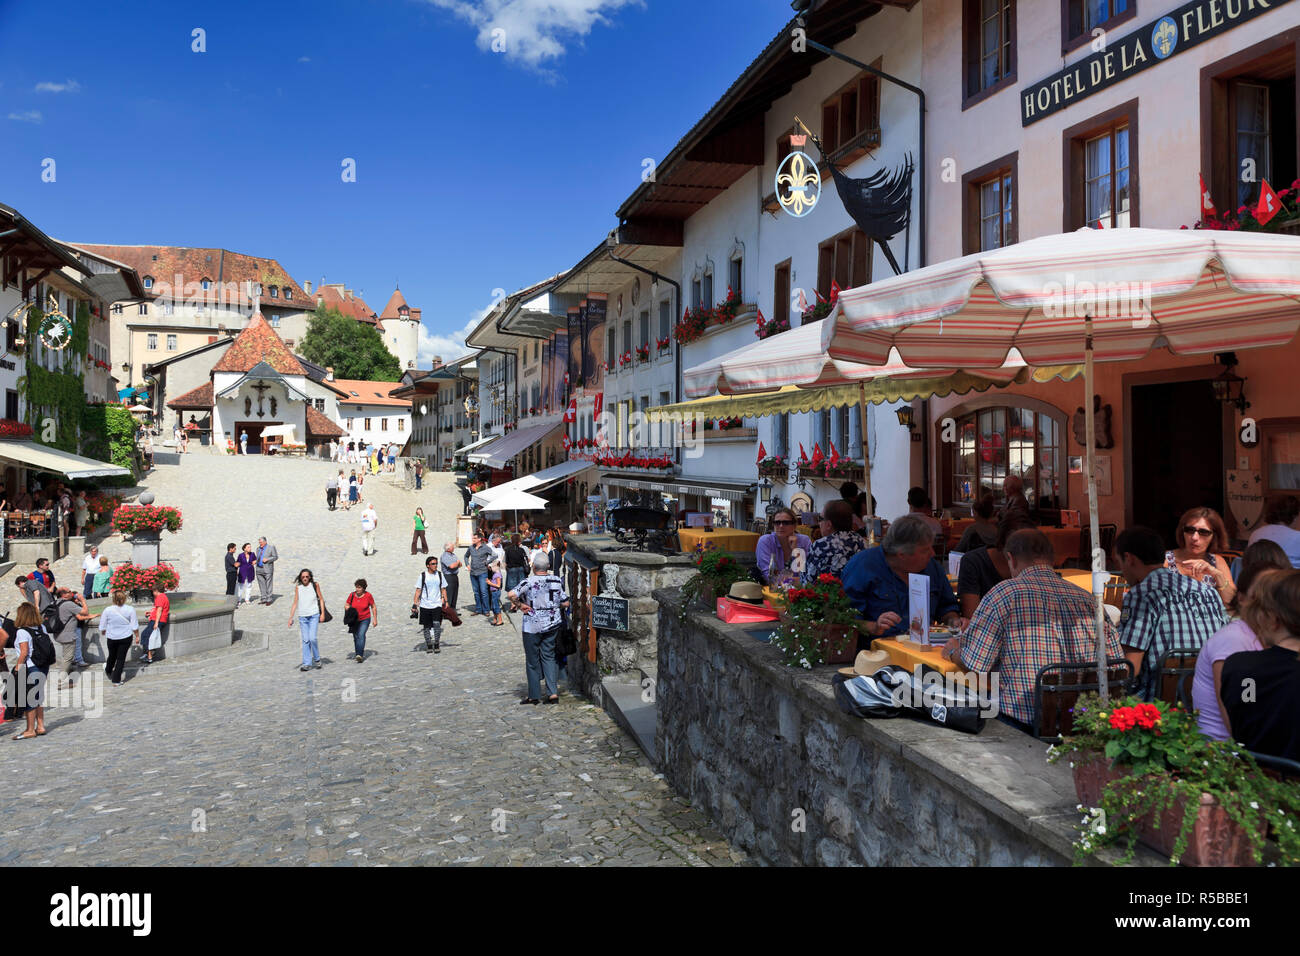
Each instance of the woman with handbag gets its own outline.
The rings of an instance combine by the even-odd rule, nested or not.
[[[139,644],[141,651],[140,665],[145,666],[153,663],[155,650],[161,648],[166,639],[169,619],[170,602],[164,591],[159,588],[152,589],[154,601],[153,606],[147,617],[148,623],[141,634]]]
[[[528,695],[520,701],[520,705],[539,704],[541,695],[541,680],[543,676],[551,693],[546,699],[547,704],[558,703],[558,671],[555,655],[556,637],[563,624],[562,613],[568,606],[569,600],[560,577],[550,572],[550,560],[540,553],[533,556],[531,575],[507,596],[516,609],[523,611],[522,638],[525,654]]]
[[[303,568],[298,575],[289,617],[288,625],[291,629],[297,616],[302,642],[302,664],[299,671],[307,671],[313,668],[318,669],[322,668],[317,635],[319,623],[333,620],[325,606],[319,587],[309,569]]]
[[[354,581],[354,591],[350,593],[346,601],[344,623],[352,633],[354,642],[355,659],[358,664],[364,661],[365,642],[367,633],[377,619],[377,611],[375,599],[367,590],[367,582],[363,577]]]
[[[426,653],[440,653],[440,639],[443,616],[443,608],[447,603],[447,594],[445,582],[439,569],[439,559],[431,555],[426,561],[426,570],[422,572],[414,593],[412,608],[413,615],[418,617],[426,647]]]

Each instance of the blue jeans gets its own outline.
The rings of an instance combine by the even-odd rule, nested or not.
[[[495,616],[501,615],[501,588],[493,588],[489,586],[488,588],[490,599],[490,607],[491,613]]]
[[[547,631],[534,634],[525,632],[522,637],[525,654],[528,697],[534,699],[541,699],[541,679],[543,675],[552,694],[558,694],[558,670],[555,658],[555,644],[558,628],[553,628]]]
[[[155,625],[155,622],[149,621],[141,632],[141,640],[140,644],[142,656],[149,656],[148,646],[150,641],[151,636],[155,629],[159,630],[160,634],[160,650],[162,649],[167,637],[168,622],[161,625]]]
[[[481,614],[487,614],[490,608],[491,599],[489,595],[488,574],[470,574],[475,603],[474,610]]]
[[[354,643],[355,654],[364,656],[366,634],[371,623],[370,617],[357,621],[353,637]]]
[[[319,613],[314,615],[298,617],[302,642],[302,666],[310,666],[320,659],[317,637],[317,632],[319,621]]]
[[[507,593],[515,590],[516,586],[526,578],[528,569],[520,567],[512,567],[506,569],[505,587],[504,589]]]
[[[91,599],[93,592],[93,585],[94,575],[90,573],[86,573],[83,588],[83,597],[87,599]]]

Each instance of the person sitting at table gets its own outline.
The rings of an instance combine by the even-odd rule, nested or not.
[[[1200,583],[1207,589],[1215,591],[1226,606],[1232,601],[1236,592],[1228,560],[1218,554],[1228,547],[1227,532],[1221,517],[1212,508],[1191,508],[1184,513],[1176,528],[1177,548],[1165,553],[1165,566]]]
[[[1300,530],[1295,530],[1294,523],[1300,514],[1300,500],[1295,496],[1287,496],[1272,502],[1266,514],[1266,523],[1255,529],[1250,536],[1248,544],[1252,545],[1261,540],[1268,540],[1276,543],[1284,550],[1292,568],[1300,568]]]
[[[860,509],[861,500],[865,500],[865,494],[859,491],[858,485],[852,481],[842,483],[839,490],[841,499],[849,504],[852,514],[852,529],[858,531],[863,530],[865,526],[862,520],[862,513]]]
[[[14,508],[19,511],[31,511],[33,502],[31,494],[23,488],[15,497],[13,504]]]
[[[916,486],[909,489],[907,496],[910,515],[920,517],[933,532],[936,539],[942,534],[942,527],[940,521],[931,514],[932,508],[932,503],[930,498],[923,488]]]
[[[978,547],[962,556],[958,577],[957,592],[961,614],[969,619],[986,595],[997,585],[1013,576],[1004,548],[1011,535],[1021,530],[1034,528],[1032,523],[1015,512],[998,522],[997,533],[993,546]]]
[[[757,573],[764,583],[772,584],[775,577],[793,569],[796,549],[801,549],[805,559],[812,545],[808,535],[796,533],[797,517],[793,511],[787,508],[776,510],[771,520],[772,531],[761,536],[756,545],[756,561]]]
[[[1292,569],[1267,573],[1253,585],[1246,610],[1264,649],[1233,654],[1224,661],[1220,694],[1226,722],[1232,739],[1251,751],[1300,761],[1300,571]]]
[[[1230,610],[1234,619],[1208,639],[1198,656],[1191,690],[1193,703],[1201,733],[1213,740],[1229,740],[1229,734],[1225,714],[1219,698],[1222,685],[1223,662],[1234,653],[1262,650],[1262,646],[1253,628],[1249,611],[1251,589],[1267,572],[1292,569],[1281,546],[1270,540],[1261,540],[1247,548],[1237,583],[1237,594]]]
[[[1021,477],[1013,474],[1006,477],[1003,483],[1003,489],[1005,500],[1001,512],[1001,517],[1013,513],[1018,513],[1027,520],[1031,517],[1028,501],[1023,491],[1023,481]]]
[[[1123,530],[1116,538],[1113,551],[1122,574],[1130,586],[1124,597],[1119,629],[1121,644],[1138,677],[1135,693],[1149,701],[1156,690],[1155,671],[1160,657],[1167,651],[1199,652],[1203,646],[1227,621],[1223,603],[1212,590],[1168,567],[1165,562],[1163,541],[1157,532],[1140,525]]]
[[[909,573],[924,574],[930,578],[930,605],[932,616],[946,624],[964,627],[966,622],[959,614],[957,601],[944,569],[934,557],[934,534],[920,515],[906,515],[894,522],[884,536],[881,545],[860,552],[852,557],[844,567],[842,579],[845,592],[850,602],[867,621],[866,634],[859,637],[859,650],[867,649],[872,638],[893,636],[908,633],[909,591]]]
[[[823,531],[823,537],[812,543],[809,551],[804,577],[806,583],[815,583],[820,574],[827,573],[840,577],[844,567],[853,556],[866,548],[865,538],[852,530],[853,507],[846,501],[842,499],[832,501],[826,506],[823,524],[829,524],[830,532]]]
[[[964,554],[981,547],[992,547],[998,538],[998,524],[993,519],[995,504],[993,496],[987,493],[974,506],[974,522],[966,528],[954,551]]]
[[[998,670],[999,720],[1034,735],[1034,686],[1039,669],[1053,663],[1082,663],[1096,660],[1095,601],[1090,593],[1061,578],[1054,570],[1054,553],[1050,540],[1041,530],[1031,527],[1015,531],[1002,543],[1011,576],[994,586],[980,603],[963,635],[946,642],[942,655],[963,670],[985,673]],[[1120,657],[1120,644],[1115,627],[1107,620],[1104,624],[1109,657]]]

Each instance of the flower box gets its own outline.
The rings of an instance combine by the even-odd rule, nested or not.
[[[823,662],[827,664],[849,663],[855,659],[857,651],[857,630],[852,624],[839,624],[823,623],[816,626],[820,636]],[[782,609],[779,614],[779,619],[782,624],[788,626],[794,622],[787,611]]]

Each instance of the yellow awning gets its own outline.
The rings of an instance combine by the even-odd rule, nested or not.
[[[870,404],[888,403],[986,390],[990,387],[1024,383],[1029,377],[1027,369],[1021,368],[1010,381],[997,382],[974,373],[958,372],[934,378],[891,378],[883,376],[856,384],[817,388],[788,386],[769,392],[740,395],[717,395],[691,401],[649,408],[647,415],[652,422],[689,418],[698,415],[710,419],[728,417],[763,417],[780,414],[813,412],[835,407],[855,406],[864,398]]]

